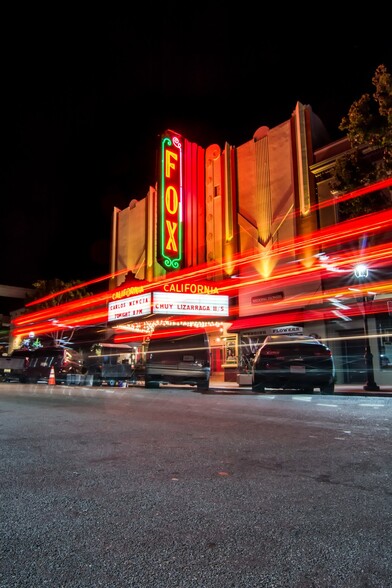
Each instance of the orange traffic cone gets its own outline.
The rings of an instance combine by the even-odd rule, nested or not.
[[[48,385],[54,385],[56,384],[55,375],[54,367],[51,367],[50,372],[49,378],[48,381]]]

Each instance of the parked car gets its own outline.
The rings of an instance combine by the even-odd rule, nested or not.
[[[159,387],[160,383],[183,385],[195,385],[200,392],[209,390],[210,372],[210,348],[206,330],[179,326],[174,327],[157,327],[151,337],[146,355],[145,378],[145,388]]]
[[[297,335],[273,335],[267,337],[256,353],[255,359],[252,368],[252,388],[254,392],[264,393],[266,388],[279,389],[289,389],[300,390],[306,393],[312,393],[316,387],[323,394],[333,394],[336,377],[334,361],[330,349],[316,338]]]
[[[91,383],[98,386],[104,384],[111,386],[122,385],[127,382],[134,382],[144,378],[143,365],[139,363],[135,365],[135,348],[127,344],[120,344],[104,342],[93,346],[91,350],[85,352],[85,359],[84,364],[86,371],[86,380],[91,379]]]
[[[70,376],[83,375],[85,372],[82,355],[74,349],[60,346],[54,347],[43,347],[30,352],[28,362],[20,381],[31,383],[44,382],[48,383],[51,372],[52,366],[54,370],[56,384],[65,384]]]

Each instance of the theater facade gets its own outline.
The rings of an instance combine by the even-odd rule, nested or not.
[[[223,372],[225,380],[233,380],[249,370],[253,354],[266,335],[274,333],[301,333],[315,336],[327,342],[338,361],[338,383],[347,383],[346,359],[353,354],[364,356],[359,336],[363,329],[363,315],[358,310],[357,298],[347,277],[355,260],[353,244],[354,224],[340,231],[336,210],[336,202],[328,187],[328,173],[337,155],[349,148],[345,140],[323,147],[324,128],[310,107],[297,103],[290,119],[271,129],[261,125],[249,141],[239,146],[214,144],[203,148],[170,128],[161,134],[158,147],[159,175],[145,196],[131,199],[128,208],[113,210],[109,287],[106,291],[78,304],[53,307],[50,314],[30,313],[17,318],[13,325],[14,344],[30,330],[44,333],[49,320],[58,320],[67,330],[97,324],[110,331],[114,341],[132,343],[142,358],[155,325],[186,324],[189,328],[203,326],[208,331],[212,355],[212,372]],[[383,285],[378,294],[377,316],[381,316],[385,337],[372,339],[373,354],[377,359],[389,344],[388,302],[392,293]],[[390,371],[381,369],[376,361],[379,383],[390,383]],[[353,255],[337,256],[344,242],[349,244]],[[375,313],[369,316],[369,328],[377,331]],[[347,321],[356,335],[347,343]],[[368,227],[376,239],[379,224]],[[385,221],[383,228],[384,239],[391,226]]]

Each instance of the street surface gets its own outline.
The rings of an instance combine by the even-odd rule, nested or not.
[[[392,584],[392,490],[391,397],[356,397],[289,394],[263,395],[219,393],[201,394],[190,388],[100,388],[63,386],[0,384],[1,498],[1,545],[0,588],[311,588],[390,588]]]

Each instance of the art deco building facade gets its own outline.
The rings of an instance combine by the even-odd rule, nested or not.
[[[185,275],[187,280],[214,282],[220,291],[230,295],[230,314],[222,319],[219,329],[210,329],[210,340],[213,352],[213,370],[225,370],[227,379],[247,364],[247,360],[266,335],[275,332],[303,332],[327,341],[337,359],[338,383],[349,383],[366,376],[357,368],[363,361],[363,322],[355,296],[350,293],[350,284],[342,278],[333,291],[326,292],[325,285],[336,268],[329,267],[325,260],[349,240],[336,233],[337,211],[329,187],[328,174],[335,158],[349,148],[346,140],[321,148],[324,138],[323,126],[310,107],[298,103],[290,119],[274,128],[260,127],[249,141],[239,146],[213,144],[204,149],[172,131],[162,134],[161,156],[162,166],[161,176],[143,199],[131,201],[127,209],[114,211],[112,249],[112,288],[120,288],[125,276],[119,272],[131,269],[136,279],[152,282]],[[170,194],[164,175],[164,141],[180,145],[182,161],[181,194],[182,216],[168,218],[164,208],[165,194]],[[379,383],[390,383],[391,371],[381,369],[379,359],[389,341],[389,336],[371,339]],[[378,294],[379,316],[383,315],[385,333],[390,332],[387,305],[391,292],[384,289]],[[166,259],[162,247],[165,241],[173,245],[176,238],[176,268],[161,262]],[[355,257],[346,259],[343,275],[351,274]],[[377,335],[376,316],[369,316],[370,329]],[[235,358],[228,363],[227,350],[235,348]],[[188,319],[206,318],[192,314]],[[340,306],[349,306],[344,315]],[[165,221],[171,233],[165,233]],[[347,339],[347,330],[354,334]]]

